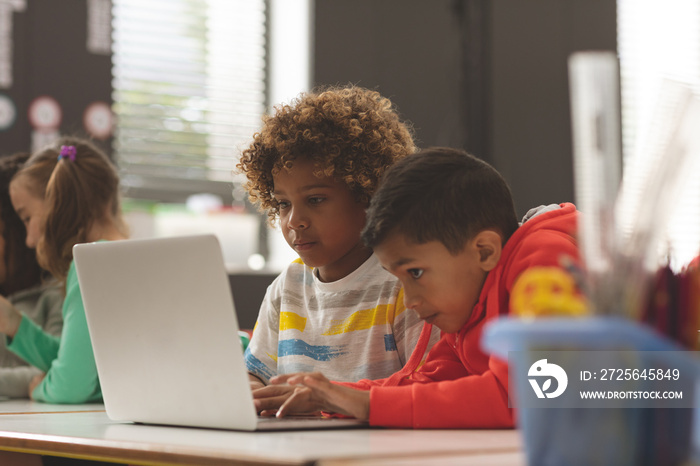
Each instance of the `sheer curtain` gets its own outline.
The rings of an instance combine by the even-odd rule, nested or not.
[[[267,64],[267,12],[265,0],[113,0],[114,24],[114,98],[117,121],[115,152],[121,168],[127,196],[168,201],[181,201],[190,194],[208,192],[230,201],[232,189],[232,172],[241,148],[250,141],[266,108]]]
[[[665,78],[688,84],[696,92],[700,91],[700,3],[696,0],[618,0],[618,44],[620,60],[623,142],[623,173],[633,171],[635,164],[644,163],[640,159],[646,134],[653,129],[649,126],[654,117],[656,105]],[[700,252],[700,177],[696,173],[687,187],[674,203],[672,216],[665,243],[670,251],[671,265],[677,270]],[[645,189],[640,185],[636,189]]]

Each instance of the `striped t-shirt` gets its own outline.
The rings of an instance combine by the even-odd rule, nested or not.
[[[318,279],[313,268],[307,266],[299,259],[290,264],[274,281],[267,290],[250,344],[245,353],[248,370],[266,383],[275,375],[296,372],[320,371],[331,380],[352,382],[362,379],[376,379],[388,377],[403,367],[415,346],[424,324],[412,310],[405,310],[400,282],[381,267],[376,256],[372,256],[349,275],[335,282],[325,283]],[[439,331],[435,329],[428,350],[439,338]]]

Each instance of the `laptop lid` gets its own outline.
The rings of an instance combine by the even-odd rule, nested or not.
[[[176,425],[246,430],[255,430],[257,421],[245,365],[231,291],[218,240],[212,235],[78,244],[74,248],[74,257],[107,415],[114,420]]]

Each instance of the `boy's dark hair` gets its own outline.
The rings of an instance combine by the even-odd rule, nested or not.
[[[43,273],[37,261],[35,251],[26,246],[26,230],[21,220],[14,210],[9,194],[9,185],[12,178],[29,157],[29,153],[19,153],[7,156],[0,157],[0,219],[3,225],[2,234],[4,241],[4,257],[6,273],[6,281],[0,285],[0,293],[4,296],[8,296],[14,293],[37,286],[42,282]]]
[[[263,128],[253,136],[253,143],[244,151],[236,168],[247,176],[246,188],[251,202],[259,204],[261,210],[267,212],[270,223],[274,222],[280,212],[273,195],[273,178],[283,167],[290,168],[295,160],[302,157],[316,163],[319,176],[331,176],[345,183],[359,202],[367,204],[385,170],[397,160],[416,151],[410,126],[401,120],[391,101],[374,91],[351,85],[344,87],[323,87],[301,95],[290,104],[276,107],[274,115],[263,117]]]
[[[436,147],[423,150],[396,163],[385,175],[370,204],[367,214],[367,222],[362,234],[362,240],[372,248],[382,243],[390,234],[398,233],[419,244],[438,240],[453,254],[460,253],[467,241],[483,230],[492,229],[500,232],[504,244],[518,226],[514,205],[509,187],[501,175],[487,163],[461,150]]]

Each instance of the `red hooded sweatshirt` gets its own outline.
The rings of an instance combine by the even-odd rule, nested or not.
[[[411,428],[508,428],[514,425],[513,410],[508,407],[508,368],[506,363],[481,351],[480,338],[485,323],[502,315],[510,313],[510,291],[521,273],[532,266],[560,266],[560,257],[567,256],[578,262],[579,255],[575,239],[577,213],[573,204],[561,204],[561,208],[538,215],[518,228],[504,246],[498,265],[488,274],[477,302],[468,321],[458,333],[444,334],[429,353],[424,364],[419,366],[430,336],[431,325],[426,324],[412,356],[402,370],[385,379],[341,384],[370,391],[370,425],[377,426]]]

